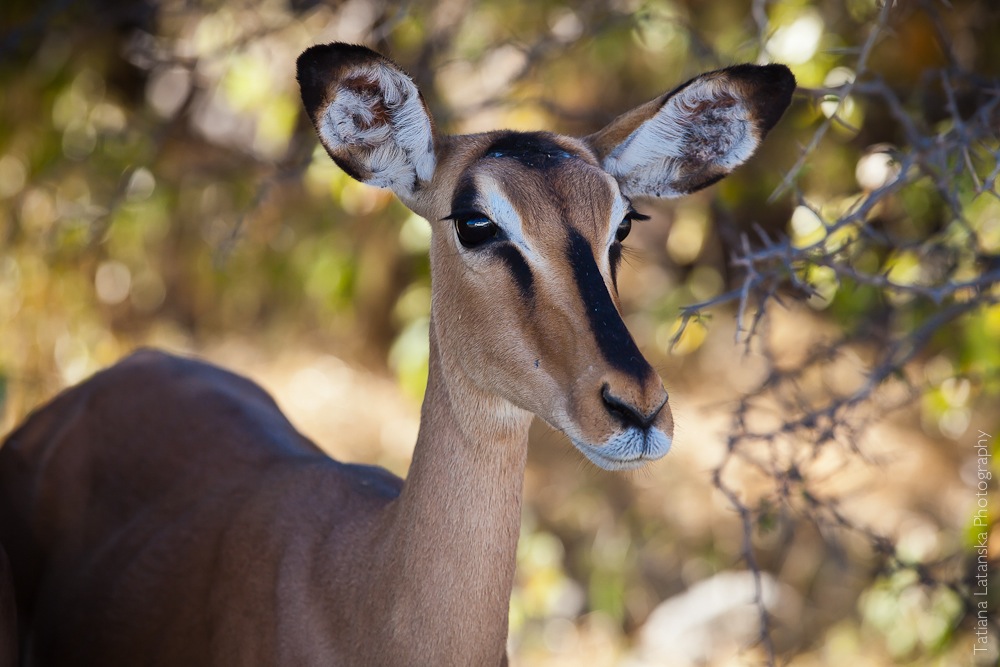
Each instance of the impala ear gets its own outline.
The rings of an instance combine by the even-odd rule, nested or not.
[[[701,189],[719,180],[749,158],[789,105],[796,81],[788,68],[782,65],[738,65],[696,77],[672,91],[621,116],[605,128],[585,139],[596,153],[604,169],[617,179],[622,190],[628,196],[675,197]]]
[[[399,67],[383,56],[362,46],[335,43],[310,47],[297,59],[297,76],[304,105],[324,147],[336,163],[355,179],[379,187],[389,188],[405,201],[411,198],[422,183],[430,182],[435,169],[434,133],[429,113],[415,84]]]

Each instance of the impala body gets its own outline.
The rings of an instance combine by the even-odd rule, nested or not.
[[[391,61],[363,47],[335,44],[312,47],[297,62],[303,101],[323,145],[344,171],[363,182],[392,189],[407,206],[430,221],[432,282],[429,378],[413,460],[406,483],[381,469],[332,461],[293,428],[266,393],[246,379],[198,361],[143,350],[64,393],[32,415],[0,448],[0,541],[8,551],[15,589],[22,665],[506,665],[507,614],[514,572],[529,421],[534,413],[562,432],[590,461],[607,470],[635,469],[668,453],[674,428],[666,391],[625,327],[619,311],[616,276],[623,241],[635,219],[634,197],[682,195],[714,182],[749,158],[788,104],[795,82],[784,66],[739,66],[706,74],[620,117],[605,129],[581,139],[541,132],[447,136],[436,131],[415,84]],[[0,638],[14,626],[0,591]]]

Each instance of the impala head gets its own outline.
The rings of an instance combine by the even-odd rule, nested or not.
[[[669,451],[674,423],[661,380],[638,349],[621,319],[616,277],[624,238],[639,215],[633,202],[641,197],[677,197],[714,183],[750,157],[787,106],[796,83],[785,66],[738,66],[705,74],[625,114],[597,133],[581,139],[548,133],[503,131],[451,137],[437,132],[416,86],[393,62],[363,47],[332,43],[307,49],[297,62],[304,105],[328,153],[349,174],[362,182],[391,189],[408,207],[432,223],[432,336],[445,368],[482,392],[534,413],[567,435],[592,462],[606,469],[633,469]]]

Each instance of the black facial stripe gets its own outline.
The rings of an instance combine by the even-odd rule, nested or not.
[[[620,242],[618,243],[613,243],[609,251],[609,259],[612,281],[616,290],[618,289],[617,282],[617,274],[622,258],[622,246]]]
[[[653,371],[639,351],[614,305],[589,245],[582,235],[574,229],[569,229],[568,257],[573,269],[575,283],[584,304],[590,328],[603,357],[610,365],[640,381]]]
[[[534,278],[530,268],[520,251],[516,246],[509,242],[497,244],[493,253],[505,263],[518,287],[522,297],[526,300],[531,300],[533,296]]]

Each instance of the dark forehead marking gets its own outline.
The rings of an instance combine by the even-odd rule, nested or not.
[[[529,303],[533,303],[534,291],[534,279],[532,271],[519,250],[511,242],[497,244],[493,252],[500,259],[504,262],[518,288],[522,298]]]
[[[470,213],[479,210],[479,194],[474,181],[470,173],[466,172],[460,179],[452,198],[452,214]]]
[[[582,160],[586,162],[590,159],[579,154],[571,148],[567,148],[561,145],[554,134],[547,132],[529,132],[506,131],[496,134],[480,155],[481,159],[511,159],[530,169],[544,171],[556,168],[572,160]],[[475,165],[470,165],[461,176],[452,197],[452,212],[477,210],[479,194],[472,175],[475,171]]]
[[[516,160],[525,166],[537,169],[546,169],[554,167],[570,159],[579,157],[559,144],[551,133],[543,132],[521,132],[510,131],[500,134],[484,151],[483,157],[490,158],[510,158]]]

